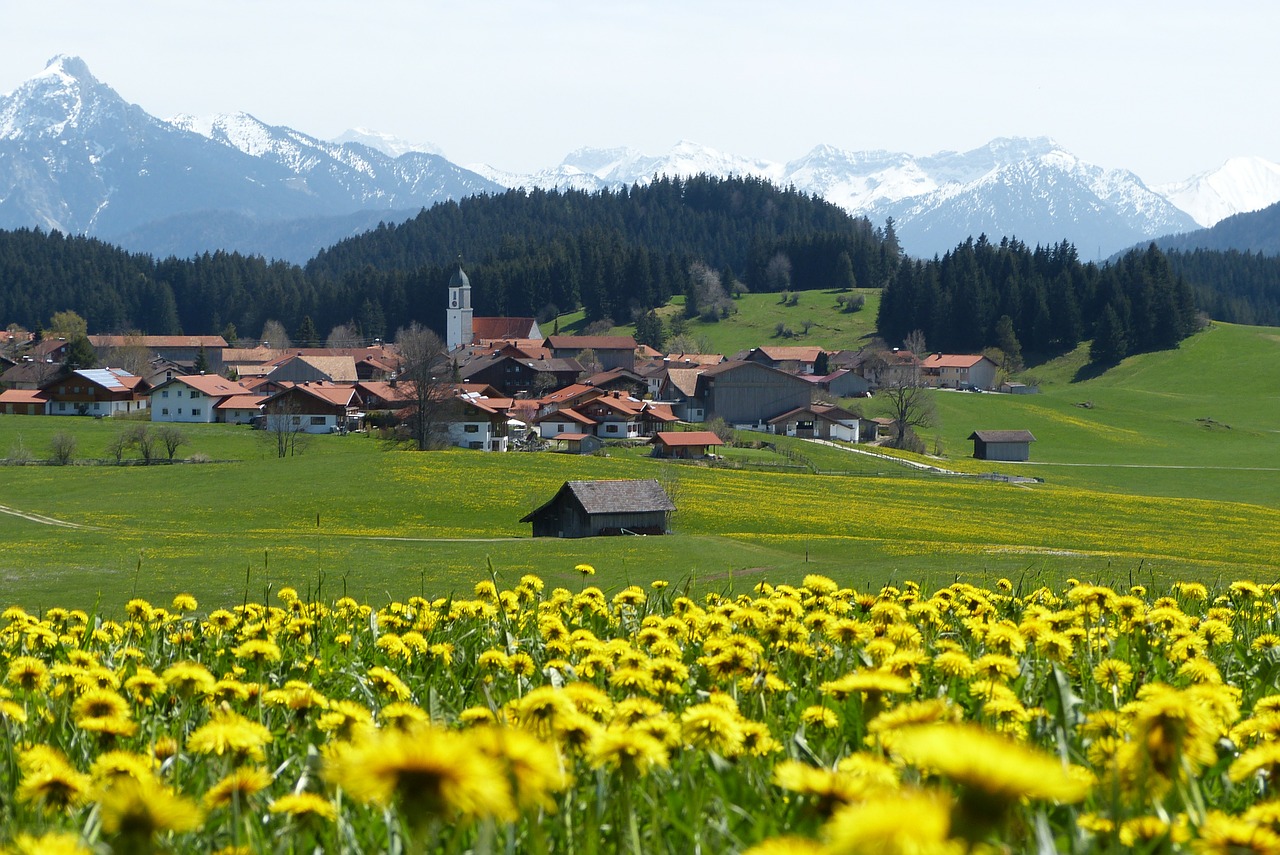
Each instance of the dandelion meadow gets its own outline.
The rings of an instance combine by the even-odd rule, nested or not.
[[[322,603],[284,588],[269,601],[205,610],[188,594],[161,605],[135,598],[115,617],[56,607],[36,613],[12,606],[0,616],[0,726],[6,730],[0,776],[0,847],[7,852],[399,852],[674,853],[1251,852],[1280,852],[1280,613],[1280,587],[1241,580],[1214,589],[1197,582],[1121,590],[1079,581],[1025,591],[1006,578],[985,589],[959,582],[930,592],[913,584],[858,591],[821,575],[696,597],[664,580],[607,591],[593,585],[594,567],[580,562],[572,586],[552,587],[530,574],[509,587],[482,580],[464,597],[364,603],[348,597]]]

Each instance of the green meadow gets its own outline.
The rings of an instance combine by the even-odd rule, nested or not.
[[[1015,485],[962,476],[925,473],[886,458],[782,438],[777,449],[732,449],[718,467],[655,462],[640,448],[609,448],[608,456],[580,457],[552,454],[417,453],[362,435],[314,437],[301,456],[278,460],[260,433],[229,425],[190,426],[179,458],[200,455],[214,462],[156,466],[38,465],[0,467],[0,575],[9,601],[31,607],[61,605],[118,607],[135,595],[161,601],[188,591],[211,607],[261,596],[285,584],[321,596],[391,598],[464,592],[492,572],[504,584],[532,571],[553,584],[569,584],[576,563],[592,563],[603,587],[662,578],[697,590],[787,580],[816,571],[861,588],[908,579],[941,585],[959,578],[985,585],[1003,576],[1028,584],[1077,577],[1124,585],[1193,577],[1207,581],[1280,577],[1280,335],[1277,330],[1217,325],[1170,352],[1133,358],[1100,377],[1072,383],[1071,358],[1043,368],[1043,393],[1031,396],[937,392],[940,426],[930,439],[944,454],[924,461],[950,470],[1028,474],[1045,483]],[[571,540],[533,539],[520,518],[549,498],[566,479],[651,478],[663,480],[678,504],[673,536]],[[100,458],[122,424],[81,418],[0,416],[0,454],[47,457],[51,435],[72,431],[80,460]],[[969,431],[1025,427],[1038,436],[1029,465],[972,461]]]

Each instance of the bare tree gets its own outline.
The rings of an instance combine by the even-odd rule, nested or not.
[[[928,353],[925,335],[923,331],[919,329],[914,329],[904,338],[904,346],[906,350],[918,356]]]
[[[889,382],[882,384],[876,396],[883,404],[894,423],[895,432],[889,443],[892,447],[920,452],[924,452],[924,444],[915,433],[915,429],[933,426],[938,422],[934,398],[922,375],[918,363],[914,363],[912,368],[894,372],[889,378]]]
[[[50,459],[55,465],[66,465],[71,462],[74,457],[77,446],[77,440],[75,436],[65,431],[58,431],[51,436],[49,445]]]
[[[350,348],[362,346],[363,342],[360,329],[353,321],[333,327],[325,342],[325,348]]]
[[[123,369],[136,376],[146,376],[150,369],[153,356],[150,350],[142,342],[141,333],[137,331],[132,331],[125,334],[124,343],[111,349],[106,356],[105,363],[112,367]]]
[[[452,380],[446,345],[435,332],[414,322],[409,327],[398,329],[395,340],[401,354],[401,367],[397,375],[400,383],[411,384],[412,394],[411,402],[412,414],[410,422],[414,438],[419,450],[426,450],[441,446],[443,428],[442,417],[453,399],[448,390]]]
[[[112,456],[117,464],[121,464],[124,453],[130,448],[130,441],[126,431],[120,431],[108,442],[105,451]]]
[[[136,424],[126,431],[125,435],[129,447],[137,448],[140,456],[144,463],[149,465],[155,456],[157,437],[149,431],[147,424]]]
[[[168,461],[172,462],[178,448],[183,445],[188,444],[189,440],[183,432],[174,425],[169,424],[161,427],[157,430],[156,435],[166,452]]]
[[[270,319],[264,323],[260,341],[274,349],[285,350],[292,348],[292,342],[283,324],[276,320]]]
[[[767,290],[776,292],[787,290],[791,287],[791,277],[792,265],[790,259],[785,253],[779,252],[772,257],[766,266],[765,277]]]
[[[301,455],[306,447],[309,436],[301,405],[294,395],[283,394],[268,400],[264,405],[264,435],[278,458]]]

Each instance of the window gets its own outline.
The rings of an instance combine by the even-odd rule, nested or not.
[[[201,408],[191,408],[191,416],[201,416]]]
[[[179,389],[175,392],[177,397],[182,397],[183,395],[183,390]]]
[[[177,413],[178,415],[182,415],[183,413],[183,408],[177,408]]]
[[[483,442],[479,441],[471,441],[468,446],[470,449],[481,450],[483,449]]]
[[[479,425],[475,424],[464,424],[464,432],[471,433],[479,433]]]
[[[325,424],[325,416],[311,416],[310,420],[310,424],[314,426],[319,426]]]
[[[201,397],[201,393],[197,390],[192,390],[190,394],[190,398],[195,399]]]
[[[291,424],[296,426],[301,424],[301,417],[296,415],[291,417]]]
[[[59,402],[59,403],[58,407],[59,411],[65,411],[66,409],[66,402]]]
[[[163,390],[162,393],[162,398],[168,398],[169,396],[169,391],[167,390]]]
[[[93,407],[94,410],[100,410],[101,406],[100,402],[94,402]]]
[[[614,424],[610,424],[606,426],[606,433],[618,433],[618,425]]]
[[[162,408],[162,415],[169,415],[169,410],[166,406],[165,408]]]

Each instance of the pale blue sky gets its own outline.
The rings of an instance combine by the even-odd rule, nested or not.
[[[333,2],[329,0],[43,0],[39,3],[4,0],[5,48],[0,54],[0,92],[12,91],[58,53],[80,55],[99,79],[156,116],[244,111],[325,139],[358,125],[439,146],[451,160],[523,172],[555,164],[574,148],[627,146],[658,155],[683,138],[739,155],[781,162],[799,157],[821,142],[849,150],[887,149],[920,155],[978,147],[996,136],[1050,136],[1087,162],[1135,170],[1148,184],[1175,181],[1215,168],[1232,155],[1257,155],[1280,163],[1280,111],[1275,110],[1280,4],[1241,0],[1043,3],[1033,2],[777,2],[612,2],[597,0],[558,2]]]

